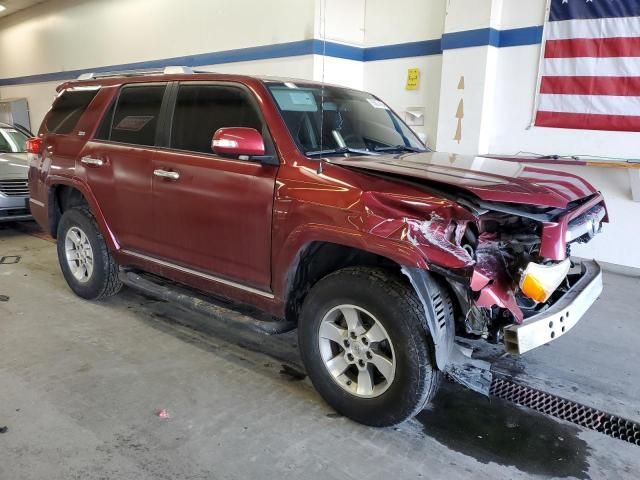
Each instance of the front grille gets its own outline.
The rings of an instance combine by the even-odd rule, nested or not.
[[[640,445],[640,425],[635,422],[550,394],[501,378],[494,377],[491,385],[490,394],[497,397],[537,411],[581,426],[633,444]]]
[[[28,196],[29,192],[27,180],[0,180],[0,193],[10,197],[21,197]]]

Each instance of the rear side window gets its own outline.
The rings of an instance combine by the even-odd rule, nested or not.
[[[149,146],[155,145],[156,135],[163,98],[166,87],[165,83],[147,85],[126,86],[121,91],[111,119],[108,140],[117,142]]]
[[[247,127],[256,129],[263,134],[267,151],[273,150],[266,128],[255,105],[250,99],[249,94],[239,87],[216,85],[186,85],[179,86],[174,113],[171,137],[171,148],[212,154],[211,143],[213,135],[218,128],[229,127]]]
[[[66,134],[71,133],[77,124],[80,118],[98,92],[98,88],[89,90],[68,90],[61,94],[54,102],[50,112],[46,119],[45,126],[48,132],[59,134]]]

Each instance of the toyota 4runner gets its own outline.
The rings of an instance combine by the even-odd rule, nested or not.
[[[562,336],[577,323],[602,290],[601,270],[595,261],[577,262],[569,257],[571,244],[589,241],[608,219],[602,195],[582,178],[520,161],[443,154],[428,150],[401,118],[379,99],[365,92],[299,80],[213,74],[173,66],[164,71],[87,74],[62,86],[36,137],[28,140],[30,205],[34,217],[57,241],[59,264],[69,287],[82,298],[96,300],[117,294],[124,283],[214,316],[222,299],[233,306],[226,318],[272,334],[298,328],[300,352],[310,379],[323,398],[341,414],[370,426],[394,425],[418,413],[433,396],[444,372],[481,391],[487,386],[465,374],[475,359],[465,344],[502,344],[508,353],[521,354]]]

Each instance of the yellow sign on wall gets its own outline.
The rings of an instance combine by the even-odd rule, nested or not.
[[[418,68],[409,68],[408,70],[406,86],[406,90],[417,90],[419,85],[420,72]]]

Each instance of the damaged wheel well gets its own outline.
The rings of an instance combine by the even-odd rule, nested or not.
[[[58,225],[63,213],[67,210],[73,207],[87,205],[87,201],[83,195],[78,189],[65,185],[53,185],[49,191],[49,210],[48,214],[49,218],[50,233],[53,238],[56,238]]]
[[[287,280],[287,298],[285,314],[287,320],[296,322],[303,303],[306,296],[311,289],[319,280],[332,273],[343,268],[355,266],[366,266],[384,268],[399,278],[404,277],[401,273],[401,266],[392,260],[366,251],[355,248],[328,242],[311,242],[300,252],[294,265],[290,270]]]

